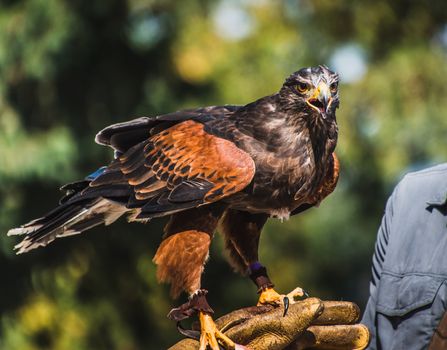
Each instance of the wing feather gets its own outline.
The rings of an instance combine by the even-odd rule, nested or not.
[[[121,153],[127,152],[133,146],[147,139],[147,137],[157,134],[176,124],[180,123],[187,120],[205,120],[218,116],[220,116],[233,113],[242,106],[228,105],[223,106],[212,106],[180,111],[158,116],[150,117],[142,117],[128,121],[111,125],[100,131],[96,136],[95,141],[99,144],[109,146]]]
[[[255,173],[255,167],[253,159],[246,153],[230,141],[205,132],[203,124],[192,120],[188,120],[177,124],[136,144],[114,161],[120,164],[110,171],[106,171],[91,183],[92,187],[106,185],[107,181],[119,181],[119,176],[114,172],[119,171],[123,180],[134,190],[134,198],[130,198],[128,205],[133,208],[137,205],[142,209],[137,219],[152,217],[163,212],[169,213],[214,202],[240,191],[250,183]]]

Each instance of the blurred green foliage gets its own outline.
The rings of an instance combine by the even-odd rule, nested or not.
[[[326,298],[353,300],[363,306],[367,297],[374,238],[388,193],[404,172],[447,159],[445,140],[447,129],[447,2],[441,1],[259,0],[148,0],[4,0],[0,2],[0,231],[4,232],[51,209],[58,201],[57,186],[84,176],[112,158],[110,150],[93,144],[94,134],[104,126],[140,115],[155,115],[187,107],[231,103],[244,104],[277,90],[286,76],[300,67],[325,63],[342,72],[341,107],[338,113],[340,136],[338,151],[342,167],[341,180],[334,194],[319,207],[286,222],[270,221],[261,240],[261,256],[279,290],[286,292],[300,284],[312,294]],[[167,320],[166,314],[175,303],[168,298],[168,289],[156,283],[152,257],[161,238],[162,221],[141,225],[121,222],[106,228],[98,228],[81,236],[61,240],[24,256],[13,255],[14,238],[0,236],[1,299],[0,348],[10,350],[163,349],[178,339],[174,324]],[[203,283],[210,291],[210,301],[218,315],[256,302],[257,296],[251,282],[232,273],[224,258],[222,240],[216,235]]]

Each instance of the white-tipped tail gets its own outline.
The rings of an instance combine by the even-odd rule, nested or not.
[[[42,246],[45,246],[57,238],[78,234],[100,224],[108,225],[112,223],[129,210],[122,204],[103,198],[96,198],[87,203],[66,205],[60,206],[46,216],[32,221],[18,228],[14,228],[8,231],[7,235],[26,235],[22,242],[16,245],[17,254],[21,254]]]

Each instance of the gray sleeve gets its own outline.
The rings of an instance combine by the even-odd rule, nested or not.
[[[389,237],[391,230],[391,225],[393,217],[393,210],[394,194],[388,199],[387,203],[384,216],[383,216],[381,224],[378,231],[372,263],[372,272],[371,285],[377,288],[380,281],[380,277],[382,269],[383,264],[385,260],[386,253],[386,249],[388,245]]]
[[[371,340],[368,349],[375,349],[374,345],[376,336],[375,313],[376,315],[376,300],[377,290],[380,283],[380,278],[384,261],[385,261],[388,243],[391,232],[393,219],[395,198],[396,197],[397,187],[387,202],[384,215],[378,231],[372,263],[372,276],[370,284],[370,296],[361,322],[369,328]]]

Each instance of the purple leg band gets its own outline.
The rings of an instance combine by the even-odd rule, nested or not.
[[[266,269],[260,262],[257,261],[249,265],[250,274],[249,275],[253,282],[255,283],[258,288],[258,293],[259,293],[268,288],[273,288],[274,286],[272,282],[270,280],[267,274],[267,270]]]
[[[250,273],[253,273],[259,270],[264,267],[259,261],[257,261],[249,265]]]

